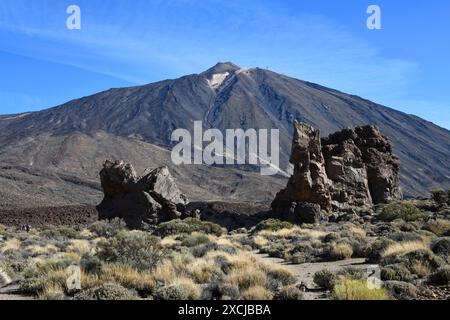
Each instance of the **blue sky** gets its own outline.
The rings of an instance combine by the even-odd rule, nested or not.
[[[360,96],[405,112],[418,115],[443,127],[450,128],[450,101],[449,97],[450,71],[450,2],[446,0],[371,0],[343,0],[339,1],[317,0],[270,1],[266,0],[202,0],[69,0],[1,0],[0,5],[0,115],[38,110],[114,87],[137,85],[203,71],[219,61],[231,61],[243,67],[267,67],[275,71],[301,79],[314,82]],[[380,5],[382,12],[382,30],[368,30],[366,26],[366,8],[372,4]],[[72,4],[79,5],[82,13],[81,30],[67,30],[66,25],[66,8]]]

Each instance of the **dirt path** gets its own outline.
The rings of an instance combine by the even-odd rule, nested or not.
[[[19,285],[16,283],[12,283],[5,287],[1,288],[0,289],[0,301],[11,300],[35,300],[32,296],[28,296],[22,295],[19,291]]]
[[[369,265],[366,263],[364,258],[352,259],[341,261],[311,263],[307,263],[299,265],[288,264],[285,260],[277,258],[269,257],[268,254],[261,254],[257,252],[253,252],[255,256],[267,262],[283,265],[293,273],[297,278],[299,283],[303,283],[309,290],[304,295],[306,300],[317,300],[326,299],[326,293],[315,286],[313,279],[315,272],[325,269],[334,272],[338,272],[350,267],[366,270]]]

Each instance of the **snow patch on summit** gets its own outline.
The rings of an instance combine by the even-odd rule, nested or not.
[[[225,80],[230,74],[229,72],[224,72],[226,73],[213,74],[211,79],[207,79],[208,84],[212,89],[216,89],[222,85],[222,84]]]

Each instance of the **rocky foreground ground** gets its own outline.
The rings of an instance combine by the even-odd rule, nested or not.
[[[95,300],[139,299],[182,300],[198,299],[289,300],[317,299],[356,300],[418,299],[449,299],[450,278],[450,191],[434,190],[430,199],[402,200],[399,184],[399,163],[388,140],[373,126],[359,127],[338,132],[320,140],[320,132],[308,125],[295,123],[291,162],[295,169],[285,189],[278,193],[270,208],[261,204],[216,202],[190,202],[180,190],[167,166],[149,170],[139,177],[132,165],[123,161],[106,161],[99,175],[105,198],[96,208],[85,206],[8,211],[0,213],[5,224],[0,229],[0,299],[23,298]]]
[[[16,227],[0,226],[0,267],[2,271],[0,299],[170,299],[448,299],[450,279],[450,212],[448,205],[429,200],[402,201],[377,207],[373,212],[347,213],[336,217],[337,221],[297,226],[290,223],[272,219],[263,220],[251,228],[227,230],[216,224],[191,218],[166,222],[149,231],[129,231],[119,219],[75,226],[46,226],[32,229],[29,234]],[[71,264],[81,268],[81,288],[75,288],[70,286]],[[372,272],[378,272],[381,282],[379,287],[370,288],[367,284],[373,276]]]

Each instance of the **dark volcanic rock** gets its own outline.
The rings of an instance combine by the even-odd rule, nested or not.
[[[110,219],[118,217],[123,219],[130,228],[140,229],[148,225],[153,225],[162,222],[183,217],[185,206],[188,202],[187,198],[181,193],[169,171],[166,167],[157,168],[141,178],[137,178],[136,174],[131,164],[125,163],[121,161],[112,162],[106,161],[100,174],[101,182],[104,192],[104,199],[97,207],[100,219]]]
[[[402,197],[399,185],[399,173],[400,165],[399,160],[392,152],[392,148],[386,137],[382,136],[378,129],[373,126],[358,127],[354,129],[346,129],[331,135],[327,138],[321,140],[319,132],[308,125],[295,122],[291,161],[294,166],[294,172],[286,188],[278,193],[272,205],[274,215],[285,220],[296,222],[317,222],[320,217],[320,212],[313,213],[303,209],[306,203],[315,204],[325,211],[338,210],[349,210],[353,207],[368,208],[374,204],[385,203]]]
[[[361,126],[354,129],[346,129],[331,135],[328,138],[322,139],[327,166],[331,170],[327,170],[328,176],[335,182],[335,189],[343,189],[357,192],[350,195],[354,198],[348,202],[362,205],[370,203],[370,198],[374,204],[384,203],[401,198],[400,181],[399,175],[400,169],[400,162],[398,157],[393,154],[391,145],[387,138],[381,134],[379,130],[374,126]],[[344,166],[344,175],[336,175],[332,164],[336,156],[343,158]],[[344,186],[338,186],[340,180],[344,182]],[[367,185],[368,185],[370,193],[367,192]]]
[[[294,165],[294,172],[285,189],[278,193],[273,205],[272,206],[277,213],[281,213],[292,209],[292,203],[307,202],[319,204],[325,211],[331,211],[331,199],[330,192],[331,184],[326,174],[325,168],[325,164],[321,149],[320,130],[314,130],[310,125],[294,122],[294,135],[290,162]]]

